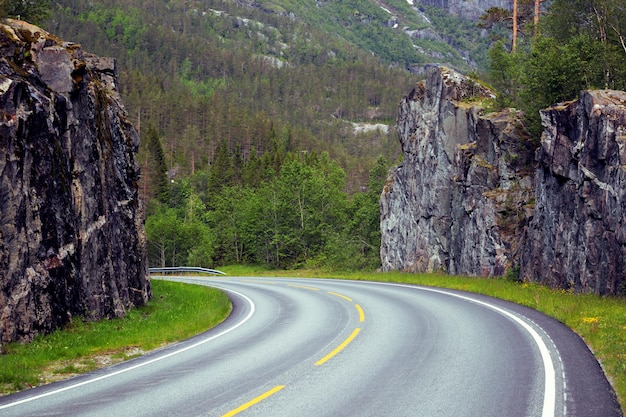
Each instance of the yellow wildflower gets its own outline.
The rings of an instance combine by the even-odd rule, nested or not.
[[[599,321],[599,317],[586,317],[582,318],[582,320],[583,323],[591,324],[598,323]]]

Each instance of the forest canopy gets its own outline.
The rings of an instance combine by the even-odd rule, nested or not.
[[[539,17],[535,27],[531,27],[533,20],[521,13],[519,22],[528,22],[520,33],[519,46],[515,51],[506,39],[502,39],[491,48],[489,79],[498,92],[498,107],[515,107],[524,110],[530,130],[537,136],[541,133],[539,110],[556,103],[575,99],[580,91],[586,89],[626,89],[626,4],[620,0],[553,0],[548,11]],[[484,16],[483,21],[489,21],[489,16]],[[533,10],[527,7],[520,10]]]

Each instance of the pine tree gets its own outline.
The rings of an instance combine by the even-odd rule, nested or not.
[[[209,170],[208,197],[210,201],[212,195],[217,195],[223,187],[232,185],[234,176],[233,167],[226,140],[222,140],[217,148],[215,156]]]
[[[247,187],[256,188],[260,183],[263,178],[261,168],[262,167],[261,162],[257,154],[255,147],[252,147],[247,162],[244,166],[242,172],[242,179],[243,185]]]
[[[160,136],[155,126],[150,125],[145,130],[146,134],[147,152],[145,163],[142,174],[143,180],[144,199],[148,200],[153,198],[162,203],[167,204],[169,201],[169,186],[167,176],[167,167],[164,153],[161,145]]]

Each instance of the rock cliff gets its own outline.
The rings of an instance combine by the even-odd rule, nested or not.
[[[538,166],[537,171],[536,204],[533,217],[529,225],[522,254],[520,275],[522,279],[538,280],[549,285],[585,292],[604,294],[626,294],[626,93],[617,91],[583,91],[577,101],[550,108],[541,112],[544,133],[537,154]]]
[[[417,272],[441,270],[456,274],[486,275],[502,275],[512,265],[519,250],[519,236],[526,223],[526,206],[532,195],[532,172],[533,148],[524,131],[518,113],[511,111],[482,115],[481,100],[494,98],[492,91],[451,70],[433,66],[427,69],[426,78],[401,102],[398,117],[398,132],[405,160],[391,174],[381,196],[382,269]]]
[[[536,281],[556,287],[603,294],[624,293],[626,282],[626,183],[626,93],[611,91],[583,92],[578,101],[553,107],[541,112],[545,130],[539,149],[523,128],[519,114],[513,110],[484,114],[480,101],[493,95],[489,90],[451,70],[433,66],[427,69],[425,78],[400,104],[398,116],[398,133],[405,160],[391,172],[381,196],[381,251],[382,271],[399,270],[414,272],[434,271],[483,276],[500,276],[519,268],[521,279]]]
[[[0,342],[30,340],[35,334],[52,331],[78,315],[90,319],[123,316],[128,309],[145,303],[151,296],[146,257],[146,243],[137,190],[139,171],[135,156],[138,146],[138,135],[127,120],[117,92],[115,61],[86,54],[77,44],[63,42],[39,28],[23,22],[7,19],[0,28]]]
[[[425,5],[438,7],[444,9],[449,13],[456,16],[471,20],[477,20],[488,8],[495,7],[511,10],[511,2],[508,0],[421,0],[421,3]]]

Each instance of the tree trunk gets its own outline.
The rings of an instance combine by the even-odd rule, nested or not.
[[[518,22],[518,0],[513,0],[513,12],[512,23],[513,27],[512,42],[512,53],[516,53],[517,48],[517,44]]]
[[[541,0],[535,0],[534,3],[534,16],[533,20],[534,26],[534,36],[536,37],[538,33],[538,26],[539,20],[540,8]]]

